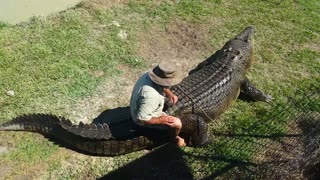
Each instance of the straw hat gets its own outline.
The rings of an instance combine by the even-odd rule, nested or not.
[[[150,77],[153,82],[162,86],[173,86],[179,84],[182,80],[182,75],[177,70],[177,66],[175,63],[169,62],[162,62],[160,63],[152,69],[149,70],[148,73]]]

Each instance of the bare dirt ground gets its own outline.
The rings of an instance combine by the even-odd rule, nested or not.
[[[204,25],[194,25],[191,23],[175,19],[168,24],[162,32],[159,27],[155,27],[147,34],[140,34],[140,48],[137,54],[150,62],[150,64],[168,60],[176,59],[178,64],[181,67],[182,71],[187,72],[193,67],[204,59],[204,55],[208,55],[208,53],[212,50],[208,43],[208,26]]]
[[[150,68],[162,61],[175,60],[179,68],[185,75],[199,63],[214,53],[214,49],[218,49],[218,47],[213,48],[209,44],[208,37],[208,26],[204,25],[197,25],[177,19],[175,19],[167,25],[162,32],[159,27],[154,27],[147,33],[144,32],[139,34],[139,45],[136,54],[146,60],[149,67]],[[122,65],[117,67],[123,72],[119,76],[112,79],[108,79],[98,87],[94,95],[85,98],[72,107],[68,107],[72,113],[71,115],[74,120],[79,121],[90,122],[102,112],[107,109],[109,109],[128,106],[133,86],[141,74],[149,69],[137,70],[124,65]]]

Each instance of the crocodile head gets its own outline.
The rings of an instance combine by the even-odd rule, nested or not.
[[[230,59],[231,61],[229,62],[233,69],[237,69],[239,71],[244,71],[248,68],[250,67],[252,61],[253,43],[253,37],[254,31],[252,26],[250,26],[246,28],[239,34],[233,39],[232,39],[225,44],[223,48],[224,54],[225,52],[227,56],[231,57]]]

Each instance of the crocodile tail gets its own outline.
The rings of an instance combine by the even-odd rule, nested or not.
[[[60,119],[59,117],[53,115],[47,114],[31,114],[29,115],[23,115],[16,118],[6,123],[0,125],[0,131],[28,131],[42,133],[46,134],[50,134],[53,129],[54,128],[59,125]]]
[[[47,114],[31,114],[29,115],[23,115],[16,118],[6,123],[0,125],[0,131],[26,131],[37,132],[45,135],[49,135],[48,138],[53,138],[54,142],[74,150],[88,154],[97,155],[112,156],[124,154],[144,149],[153,147],[153,141],[148,138],[149,137],[141,136],[133,137],[129,139],[116,139],[111,136],[111,132],[107,124],[99,125],[85,124],[81,123],[78,125],[72,125],[71,121],[64,118],[53,115]]]
[[[85,124],[82,122],[79,123],[79,125],[73,125],[71,121],[67,120],[64,118],[62,118],[60,124],[62,128],[76,135],[78,135],[85,138],[96,139],[108,139],[112,138],[112,134],[108,124],[104,123],[105,124],[95,124],[93,123],[89,124]]]
[[[53,115],[47,114],[32,114],[28,115],[23,115],[16,118],[6,123],[0,125],[0,131],[26,131],[37,132],[46,135],[50,138],[54,138],[56,143],[74,150],[82,152],[87,154],[98,155],[112,156],[124,154],[148,148],[154,147],[154,142],[149,138],[145,136],[127,137],[131,139],[116,139],[111,136],[111,132],[109,128],[106,124],[102,125],[98,124],[98,125],[85,124],[81,123],[78,125],[72,125],[71,121],[67,120],[64,118]]]
[[[107,139],[109,140],[87,138],[71,133],[73,132],[67,131],[63,127],[58,127],[54,129],[52,136],[56,138],[56,140],[63,141],[60,144],[76,151],[86,154],[93,155],[114,156],[129,153],[140,150],[148,148],[152,148],[154,146],[153,141],[148,138],[144,136],[140,136],[129,139]]]

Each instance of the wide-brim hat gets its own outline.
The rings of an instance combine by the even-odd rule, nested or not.
[[[148,71],[148,73],[150,77],[153,82],[162,86],[173,86],[179,84],[182,80],[183,79],[182,74],[181,72],[177,71],[177,66],[175,63],[169,62],[161,62],[156,66]]]

